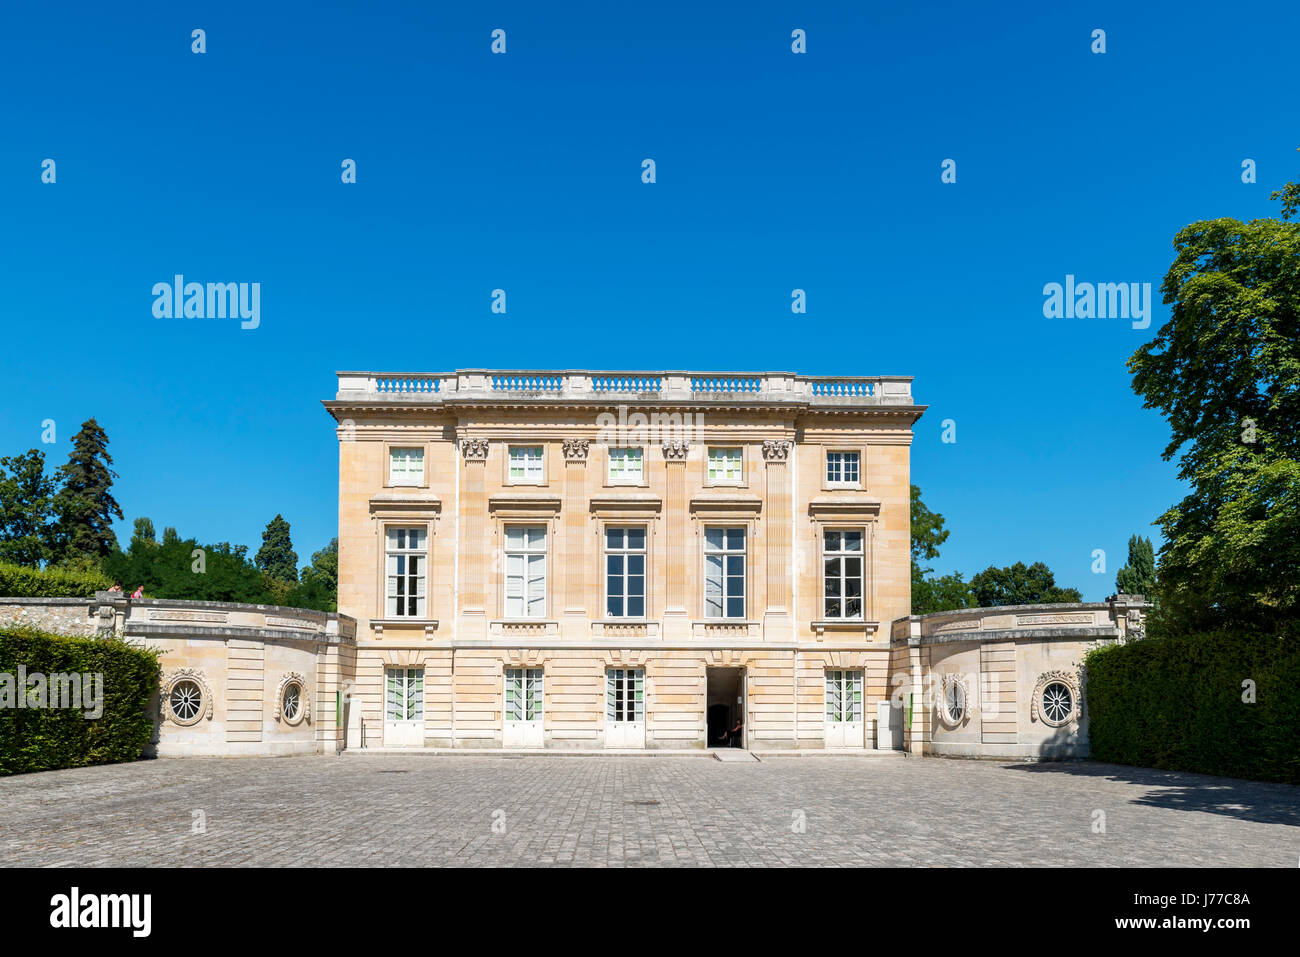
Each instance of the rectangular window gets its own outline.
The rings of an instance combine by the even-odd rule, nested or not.
[[[644,681],[645,673],[643,669],[612,669],[607,671],[606,723],[611,723],[644,721]]]
[[[424,448],[392,448],[390,452],[390,485],[399,486],[417,486],[423,484],[424,478]]]
[[[827,723],[858,722],[863,721],[863,671],[837,670],[828,669],[825,673],[825,710]]]
[[[746,528],[705,528],[705,590],[706,618],[745,618],[745,584]]]
[[[385,716],[387,721],[422,721],[424,713],[423,688],[423,669],[389,668],[386,672]]]
[[[642,527],[612,527],[606,529],[606,616],[612,618],[646,618],[645,596],[646,590],[646,529]]]
[[[541,721],[543,702],[543,669],[505,669],[505,721]]]
[[[718,482],[732,482],[739,483],[742,478],[742,450],[738,448],[709,448],[708,453],[708,478],[711,483]]]
[[[544,477],[543,468],[543,446],[509,446],[509,478],[511,482],[526,483],[532,482],[541,483]]]
[[[386,529],[386,613],[388,617],[405,617],[424,618],[426,606],[426,545],[427,531],[423,528],[391,528]]]
[[[832,485],[858,485],[860,481],[860,453],[855,451],[835,451],[826,453],[827,471],[827,484]]]
[[[544,618],[546,613],[546,526],[507,526],[505,546],[506,573],[505,616],[511,619]]]
[[[863,533],[859,531],[825,530],[823,535],[824,587],[824,618],[829,619],[861,619],[863,614],[862,605],[863,583]]]
[[[610,448],[609,453],[609,483],[614,484],[640,484],[643,476],[643,464],[642,448]]]

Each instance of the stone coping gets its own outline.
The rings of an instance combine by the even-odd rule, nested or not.
[[[1074,640],[1082,639],[1111,640],[1123,637],[1118,628],[1105,626],[1077,627],[1064,625],[1054,628],[1027,628],[1001,629],[988,631],[974,630],[963,632],[949,632],[894,640],[895,644],[925,645],[940,644],[1003,642],[1016,640],[1047,641]]]

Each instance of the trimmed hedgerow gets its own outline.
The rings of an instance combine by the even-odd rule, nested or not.
[[[118,638],[86,638],[55,635],[27,627],[0,627],[0,775],[137,760],[151,739],[155,725],[148,706],[158,688],[160,671],[156,653]],[[93,719],[86,717],[86,708],[17,707],[16,695],[25,691],[17,686],[20,664],[28,675],[102,674],[102,715]]]
[[[1228,631],[1212,633],[1166,636],[1095,649],[1086,658],[1090,750],[1092,759],[1160,769],[1187,771],[1267,781],[1300,783],[1300,640],[1293,636]]]
[[[113,583],[105,576],[96,572],[77,572],[55,568],[44,570],[0,562],[0,596],[28,598],[39,597],[92,597],[95,592],[109,589]]]

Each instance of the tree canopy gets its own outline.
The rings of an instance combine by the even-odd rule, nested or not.
[[[1288,222],[1300,209],[1300,187],[1290,183],[1272,197],[1281,200],[1281,217],[1241,221],[1227,217],[1191,223],[1174,237],[1175,257],[1161,287],[1171,318],[1128,360],[1135,392],[1167,419],[1172,433],[1162,458],[1178,458],[1178,475],[1190,485],[1189,494],[1157,519],[1166,541],[1160,552],[1159,595],[1163,611],[1189,627],[1204,628],[1289,619],[1300,613],[1300,373],[1300,223]]]
[[[72,440],[72,449],[68,462],[60,468],[58,474],[59,488],[54,498],[54,509],[58,517],[59,559],[88,559],[96,561],[112,553],[118,546],[112,523],[113,518],[123,519],[122,510],[110,492],[117,474],[111,468],[113,460],[107,449],[108,437],[92,417],[83,424]]]

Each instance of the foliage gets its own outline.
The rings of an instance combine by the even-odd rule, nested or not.
[[[36,567],[54,556],[56,538],[53,505],[56,485],[53,478],[45,475],[45,455],[40,449],[32,449],[21,455],[0,458],[0,561]]]
[[[1094,759],[1138,766],[1300,784],[1300,643],[1294,633],[1260,633],[1236,629],[1207,633],[1167,635],[1091,651],[1086,659],[1086,694],[1091,754]]]
[[[921,615],[976,606],[976,600],[969,583],[965,581],[959,572],[939,577],[918,577],[914,575],[912,585],[912,614]]]
[[[1126,564],[1118,570],[1116,578],[1116,588],[1119,593],[1149,596],[1155,595],[1156,583],[1156,571],[1153,545],[1150,539],[1135,535],[1130,538],[1128,545],[1128,559]]]
[[[257,568],[270,578],[279,582],[294,583],[298,582],[297,555],[292,546],[290,524],[278,513],[268,524],[263,532],[262,545],[256,554],[255,561]]]
[[[983,607],[1049,603],[1077,603],[1083,599],[1078,589],[1056,587],[1054,575],[1045,563],[1037,562],[1027,566],[1021,561],[1013,565],[1000,568],[992,566],[972,577],[970,585],[978,606]]]
[[[100,572],[84,572],[53,568],[43,570],[6,563],[0,563],[0,595],[8,597],[32,598],[37,597],[92,597],[95,591],[107,590],[112,582]]]
[[[58,533],[63,557],[85,556],[97,558],[109,555],[117,548],[117,539],[112,527],[112,517],[123,518],[121,508],[111,494],[112,480],[118,476],[110,467],[113,461],[107,450],[108,438],[103,430],[93,418],[84,423],[72,440],[73,448],[68,462],[57,471],[60,487],[54,497],[54,509],[58,517]]]
[[[1291,184],[1272,195],[1282,203],[1282,219],[1240,220],[1225,218],[1196,222],[1182,229],[1174,239],[1176,255],[1161,287],[1171,318],[1128,360],[1135,392],[1168,420],[1172,435],[1162,455],[1167,461],[1178,455],[1178,476],[1190,485],[1189,494],[1157,519],[1166,540],[1160,552],[1159,597],[1163,615],[1183,631],[1239,626],[1272,630],[1272,624],[1300,616],[1300,399],[1300,224],[1286,221],[1300,210],[1300,186]]]
[[[148,708],[158,688],[160,671],[156,653],[116,638],[81,638],[52,635],[31,628],[0,628],[0,674],[12,675],[15,695],[27,691],[16,686],[20,664],[28,675],[81,674],[102,675],[102,715],[89,719],[84,709],[14,707],[6,700],[0,708],[0,775],[137,760],[152,737],[155,724]]]

